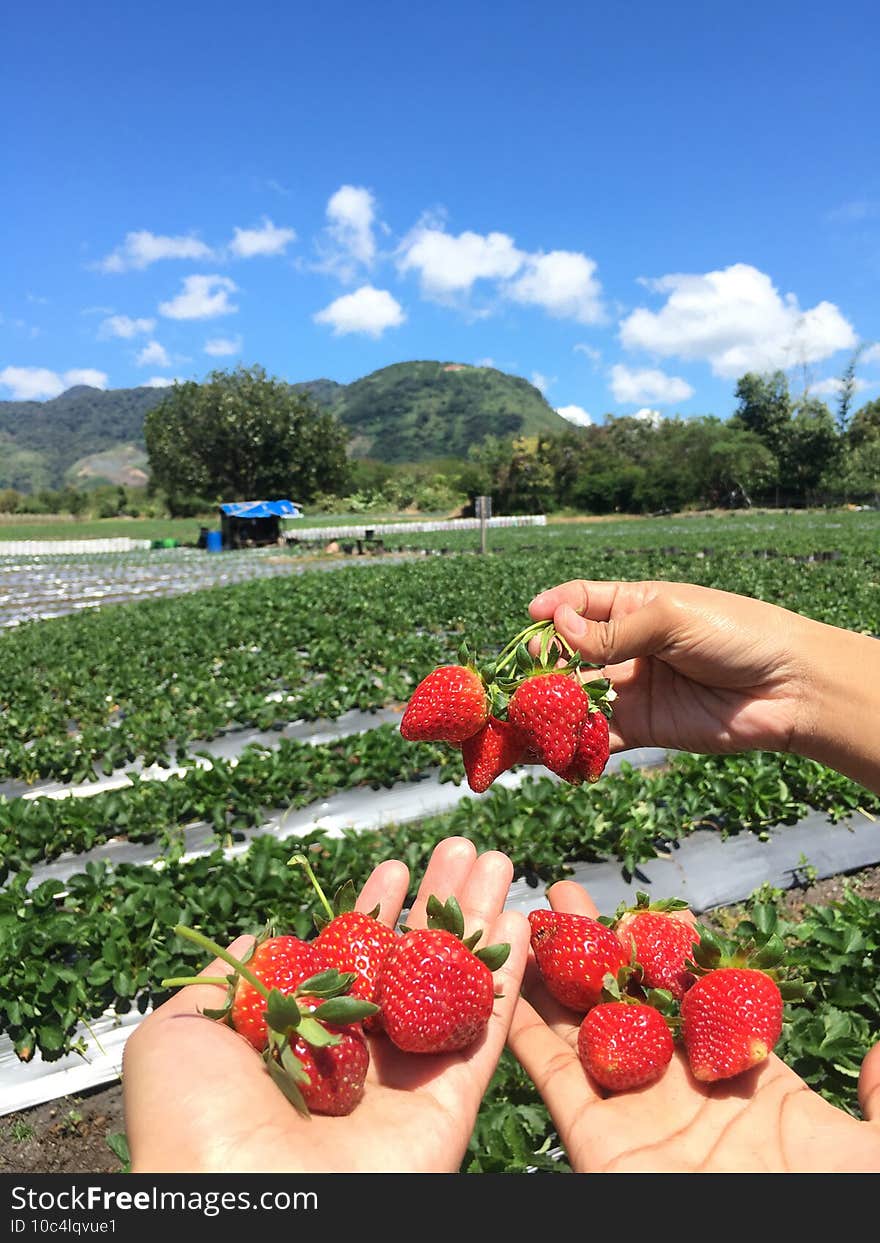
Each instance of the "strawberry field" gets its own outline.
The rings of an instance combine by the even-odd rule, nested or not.
[[[25,1065],[93,1054],[89,1028],[105,1014],[143,1012],[166,997],[159,980],[189,974],[200,965],[200,952],[170,934],[176,924],[196,925],[222,943],[273,920],[304,936],[310,932],[308,881],[287,863],[295,841],[283,829],[292,813],[319,808],[342,790],[356,791],[365,811],[382,790],[438,783],[457,793],[447,811],[366,828],[311,829],[294,844],[312,853],[328,891],[350,876],[360,883],[380,859],[401,858],[419,877],[437,840],[456,833],[508,854],[539,903],[544,886],[580,862],[614,861],[626,876],[699,829],[759,839],[818,810],[830,820],[880,817],[880,798],[812,761],[760,753],[728,758],[671,754],[661,768],[645,770],[626,763],[591,786],[565,786],[534,769],[476,799],[466,788],[460,755],[447,746],[404,742],[394,721],[417,682],[435,664],[455,660],[462,638],[478,650],[497,651],[527,620],[527,603],[539,589],[574,577],[685,580],[759,597],[833,624],[880,636],[880,515],[848,512],[563,524],[492,532],[489,556],[477,556],[473,533],[386,539],[386,546],[424,554],[400,564],[348,562],[343,572],[282,574],[20,624],[0,635],[0,1027]],[[818,985],[787,1028],[780,1054],[818,1091],[855,1114],[857,1066],[880,1025],[880,995],[875,968],[880,932],[880,904],[852,894],[782,926],[792,956]],[[564,1170],[545,1109],[524,1072],[505,1054],[478,1120],[465,1168],[477,1171]],[[144,847],[140,863],[113,863],[113,849],[121,840]],[[217,738],[247,739],[255,730],[261,739],[224,755],[206,749]],[[202,554],[187,563],[186,574],[226,559]],[[310,725],[317,738],[285,736],[293,721]],[[44,868],[62,860],[64,879],[46,877]],[[51,571],[31,566],[33,591]],[[357,733],[344,726],[357,713]]]

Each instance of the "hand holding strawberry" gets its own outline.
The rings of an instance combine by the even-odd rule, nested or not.
[[[695,1077],[683,1045],[677,1048],[665,1071],[635,1092],[606,1087],[580,1061],[578,1043],[585,1017],[561,1005],[542,988],[537,973],[517,1005],[508,1045],[534,1081],[552,1115],[561,1142],[575,1172],[865,1172],[880,1169],[880,1046],[875,1046],[863,1065],[860,1096],[869,1122],[861,1122],[826,1102],[771,1052],[759,1064],[733,1080],[706,1082]],[[572,881],[561,881],[547,891],[552,910],[597,920],[598,911],[586,892]],[[712,980],[712,966],[702,978]],[[700,947],[708,940],[702,929]]]
[[[223,1006],[227,991],[223,960],[208,965],[198,983],[180,989],[136,1029],[126,1046],[123,1082],[126,1101],[126,1127],[135,1171],[458,1172],[481,1104],[504,1045],[528,952],[528,926],[524,916],[503,910],[513,870],[506,856],[491,851],[479,856],[471,841],[453,837],[436,846],[406,921],[409,927],[426,928],[428,899],[434,894],[442,905],[455,893],[467,927],[483,926],[486,942],[510,944],[510,956],[494,975],[493,1003],[488,1025],[469,1048],[451,1053],[417,1054],[400,1051],[384,1033],[367,1039],[370,1058],[362,1099],[345,1119],[327,1117],[313,1108],[309,1119],[294,1110],[272,1080],[257,1052],[225,1023],[206,1020],[202,1011]],[[356,911],[368,915],[378,906],[380,921],[390,929],[395,925],[409,893],[409,872],[402,862],[390,859],[375,868],[357,897]],[[243,937],[228,948],[233,959],[244,959],[251,943]],[[303,995],[296,1001],[307,1010],[310,1004]],[[320,1019],[320,1008],[304,1017]]]

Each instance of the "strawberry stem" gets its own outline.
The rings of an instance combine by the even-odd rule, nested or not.
[[[513,638],[502,650],[496,662],[496,671],[506,667],[514,659],[516,650],[521,643],[527,643],[531,639],[546,630],[554,630],[553,621],[544,621],[532,623]]]
[[[308,860],[304,854],[295,854],[288,861],[288,865],[298,865],[303,867],[315,891],[327,914],[331,920],[334,916],[334,912],[324,893]]]
[[[214,985],[222,987],[228,987],[229,981],[227,977],[213,977],[200,976],[196,977],[186,977],[166,979],[162,979],[162,987],[183,987],[195,984],[206,985]]]
[[[178,925],[173,928],[173,932],[190,941],[228,964],[260,993],[266,1000],[269,996],[269,990],[261,980],[243,963],[217,944],[202,934],[193,929]],[[186,984],[203,982],[198,976],[186,981]],[[169,982],[163,981],[163,986],[171,986]]]

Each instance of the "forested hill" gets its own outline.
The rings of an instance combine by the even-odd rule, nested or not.
[[[389,463],[413,462],[440,457],[466,457],[469,448],[491,435],[501,437],[562,431],[569,424],[551,408],[538,389],[522,378],[492,368],[431,361],[417,361],[392,365],[335,390],[322,391],[315,385],[304,385],[336,415],[352,434],[351,452],[356,456],[376,458]]]
[[[294,384],[293,389],[307,392],[315,402],[334,413],[352,434],[351,453],[358,457],[374,457],[390,463],[415,462],[441,457],[466,457],[469,448],[490,436],[532,435],[564,429],[567,425],[527,380],[487,367],[473,367],[435,361],[418,361],[391,365],[344,386],[326,378]],[[0,488],[13,487],[24,492],[82,482],[84,460],[112,449],[143,449],[144,415],[164,398],[162,388],[99,389],[79,385],[48,401],[0,401]],[[120,483],[110,466],[104,477]],[[131,455],[120,458],[130,464]]]

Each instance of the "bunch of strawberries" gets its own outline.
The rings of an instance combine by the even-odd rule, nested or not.
[[[268,936],[256,942],[248,956],[238,959],[194,929],[178,926],[173,930],[231,967],[229,976],[163,979],[163,988],[210,983],[228,988],[224,1007],[202,1011],[207,1017],[227,1023],[262,1055],[269,1074],[299,1112],[342,1116],[351,1113],[363,1097],[370,1056],[364,1032],[385,1036],[397,1049],[410,1054],[444,1054],[464,1049],[478,1039],[490,1020],[496,996],[492,973],[505,963],[511,946],[500,944],[474,949],[481,937],[479,929],[465,938],[464,917],[456,898],[427,900],[427,928],[395,930],[378,919],[379,909],[366,913],[355,911],[353,883],[343,885],[330,905],[304,855],[295,855],[290,862],[304,867],[327,915],[316,917],[319,933],[310,941],[290,935]]]
[[[503,773],[521,762],[541,764],[571,785],[597,781],[609,759],[609,718],[615,693],[607,677],[582,682],[579,670],[600,668],[583,661],[556,631],[551,621],[533,623],[517,635],[492,663],[478,664],[465,645],[459,654],[459,664],[439,665],[418,684],[407,705],[400,726],[401,735],[409,741],[441,741],[460,748],[469,786],[473,791],[482,793]],[[536,656],[530,654],[529,645],[539,648]]]
[[[531,943],[540,977],[547,991],[564,1007],[581,1016],[577,1048],[582,1066],[600,1086],[615,1092],[641,1087],[660,1079],[673,1057],[676,1039],[682,1044],[691,1072],[699,1082],[709,1083],[737,1076],[765,1060],[782,1033],[784,1002],[804,997],[808,989],[796,975],[781,968],[783,944],[771,929],[762,929],[743,920],[730,941],[680,915],[687,903],[676,898],[650,903],[647,895],[639,892],[635,907],[620,906],[613,917],[594,918],[542,909],[530,911]]]

